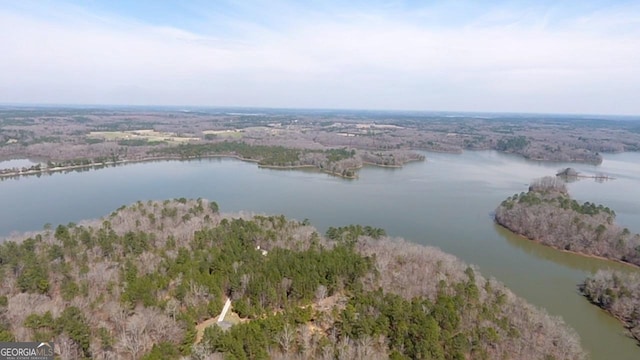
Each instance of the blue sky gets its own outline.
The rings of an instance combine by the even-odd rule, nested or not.
[[[122,0],[0,1],[0,103],[175,105],[432,110],[626,114],[640,115],[640,1],[307,1],[126,1]]]

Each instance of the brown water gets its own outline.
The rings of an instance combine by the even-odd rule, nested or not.
[[[586,179],[569,184],[570,193],[578,200],[602,203],[618,212],[618,222],[640,233],[640,153],[606,155],[602,166],[531,162],[518,157],[487,151],[466,153],[459,155],[426,153],[427,162],[408,164],[404,169],[363,168],[359,180],[346,180],[311,171],[291,171],[260,169],[254,164],[228,159],[218,159],[184,162],[173,161],[138,164],[85,172],[6,180],[0,183],[0,237],[16,231],[41,229],[44,223],[57,224],[105,215],[122,205],[140,200],[182,197],[201,197],[216,200],[223,211],[248,211],[283,214],[298,219],[309,218],[322,232],[329,226],[357,223],[385,228],[389,234],[404,237],[412,241],[436,246],[478,266],[484,275],[495,277],[530,302],[547,309],[551,314],[561,316],[580,334],[584,347],[590,351],[593,359],[640,359],[640,347],[626,336],[620,323],[589,303],[578,293],[576,285],[588,275],[601,268],[614,268],[626,271],[638,271],[627,266],[557,251],[516,236],[494,224],[491,213],[504,198],[526,190],[531,179],[554,174],[559,168],[571,166],[584,173],[603,172],[617,179],[601,183]]]

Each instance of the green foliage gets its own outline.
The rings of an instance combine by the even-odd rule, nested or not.
[[[615,217],[615,212],[608,208],[602,205],[597,205],[594,203],[586,202],[582,204],[578,202],[567,197],[562,197],[557,200],[560,207],[564,209],[570,209],[581,214],[586,215],[596,215],[602,212],[610,215]]]
[[[217,213],[219,212],[219,207],[217,203],[218,202],[212,201],[209,204],[209,206],[212,211],[212,212]]]
[[[90,357],[91,353],[89,349],[90,345],[90,329],[83,314],[78,308],[72,306],[65,309],[59,317],[55,320],[49,311],[41,315],[35,314],[28,315],[24,322],[24,326],[34,331],[33,339],[36,341],[50,341],[56,334],[66,333],[79,347],[82,350],[84,357]]]
[[[61,260],[65,259],[64,258],[64,252],[62,247],[56,244],[55,244],[50,247],[49,252],[49,257],[50,261]]]
[[[74,306],[70,306],[64,310],[60,316],[56,321],[56,327],[58,332],[64,332],[80,347],[85,357],[91,357],[90,346],[90,339],[91,331],[81,310]]]
[[[34,341],[50,341],[54,336],[55,331],[56,327],[56,323],[51,313],[48,310],[45,314],[41,315],[35,314],[31,314],[25,319],[24,326],[29,329],[33,330],[33,337],[32,337]]]
[[[105,140],[104,139],[96,138],[86,138],[84,139],[86,143],[92,145],[92,144],[96,144],[105,142]]]
[[[349,225],[344,227],[329,227],[326,233],[326,237],[332,240],[342,242],[351,243],[355,243],[360,236],[367,236],[371,237],[375,239],[386,236],[385,230],[380,228],[376,228],[369,226],[353,225]]]
[[[515,203],[527,205],[532,205],[549,204],[567,210],[572,210],[583,215],[597,215],[601,213],[605,213],[615,218],[615,212],[609,208],[602,205],[598,205],[587,201],[582,204],[575,200],[567,196],[558,196],[554,198],[545,197],[543,194],[535,191],[528,191],[530,192],[517,194],[503,201],[501,205],[511,209]]]
[[[123,238],[123,243],[126,254],[130,253],[136,256],[138,256],[145,251],[149,249],[149,235],[143,232],[139,232],[135,233],[130,231],[125,234]]]
[[[522,150],[529,145],[529,142],[525,136],[519,136],[515,137],[503,138],[497,141],[496,148],[497,150],[506,152]]]
[[[18,286],[22,292],[36,292],[44,294],[49,291],[49,286],[48,273],[42,264],[36,262],[35,258],[31,258],[26,264],[21,274],[19,275],[17,280]]]
[[[167,142],[163,141],[153,141],[146,139],[122,139],[117,141],[117,144],[121,146],[154,146],[164,144]]]
[[[337,162],[341,160],[352,158],[355,154],[355,150],[348,150],[345,148],[341,148],[343,149],[333,149],[325,150],[326,155],[329,162]]]
[[[536,192],[530,192],[532,191],[525,193],[520,195],[518,199],[518,203],[520,203],[528,205],[536,205],[540,204],[544,201],[543,200],[540,194]]]
[[[7,329],[0,329],[0,342],[11,342],[15,341],[15,338],[11,332]]]
[[[301,165],[300,160],[302,155],[306,153],[319,153],[325,155],[329,163],[334,163],[355,156],[355,151],[345,149],[313,150],[288,148],[280,146],[250,145],[242,142],[224,141],[224,142],[201,144],[181,144],[177,146],[159,149],[152,151],[153,154],[178,156],[183,159],[199,158],[216,155],[233,155],[238,156],[244,159],[257,161],[260,165],[271,166],[292,166]]]
[[[197,333],[196,329],[191,320],[192,319],[186,319],[185,322],[189,324],[186,329],[185,337],[182,340],[179,346],[179,350],[182,355],[188,355],[191,353],[191,349],[196,339]]]
[[[226,142],[202,144],[181,144],[175,147],[170,147],[156,150],[155,153],[165,155],[177,155],[184,159],[195,158],[199,158],[212,155],[225,154],[231,154],[236,155],[245,159],[258,160],[260,164],[265,165],[279,165],[277,166],[292,165],[298,161],[301,150],[287,148],[279,146],[250,145],[240,142]]]
[[[72,249],[76,247],[78,243],[76,237],[72,234],[71,230],[72,226],[59,225],[56,229],[54,237],[62,243],[65,249]],[[72,223],[68,225],[73,225]]]
[[[163,342],[154,345],[150,352],[141,357],[141,360],[171,360],[175,359],[180,358],[180,352],[174,343]]]
[[[203,338],[203,343],[207,344],[215,352],[223,352],[228,358],[243,359],[269,359],[267,349],[271,346],[276,345],[276,336],[283,331],[284,327],[287,323],[285,319],[287,314],[278,314],[268,317],[255,320],[250,322],[238,324],[232,327],[227,331],[223,331],[217,326],[211,326],[205,330]]]
[[[121,299],[124,303],[132,306],[132,307],[141,302],[145,307],[156,306],[158,302],[157,292],[167,286],[169,279],[159,274],[147,274],[142,276],[138,276],[138,272],[136,267],[132,262],[128,261],[125,265],[123,272],[123,277],[125,281],[124,291],[122,292]]]
[[[112,349],[114,343],[114,339],[106,328],[102,327],[100,327],[98,331],[98,336],[100,341],[100,345],[101,349],[108,351]]]
[[[482,303],[479,296],[479,290],[475,284],[476,276],[472,268],[467,268],[465,272],[469,280],[452,285],[442,282],[439,286],[439,291],[434,303],[421,297],[409,300],[395,294],[385,293],[380,289],[372,292],[355,292],[335,323],[336,331],[341,336],[356,340],[365,337],[376,338],[382,335],[388,340],[390,358],[433,359],[457,359],[482,358],[483,346],[500,340],[500,327],[510,328],[509,321],[500,326],[498,297],[491,297]],[[470,313],[477,313],[476,324],[472,326],[463,324],[462,317]]]
[[[70,301],[76,297],[80,292],[80,289],[74,280],[72,279],[67,278],[62,282],[60,290],[61,292],[62,298],[66,301]]]

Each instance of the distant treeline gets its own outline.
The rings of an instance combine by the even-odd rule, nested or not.
[[[263,166],[284,167],[298,167],[305,166],[314,167],[329,173],[350,178],[356,175],[355,171],[362,166],[363,162],[366,162],[382,166],[400,166],[409,161],[424,160],[424,156],[416,153],[403,151],[357,151],[346,147],[320,150],[321,149],[305,149],[291,148],[275,145],[256,145],[233,141],[226,141],[214,143],[202,143],[196,144],[192,143],[152,150],[148,153],[154,156],[176,156],[182,159],[188,159],[201,158],[209,156],[230,155],[239,157],[245,160],[254,161]]]

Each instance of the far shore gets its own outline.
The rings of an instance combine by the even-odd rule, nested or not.
[[[289,166],[269,165],[259,164],[259,160],[246,158],[233,154],[214,154],[200,157],[190,158],[184,158],[177,156],[169,156],[147,157],[139,159],[127,159],[102,163],[95,163],[83,165],[72,165],[49,168],[45,168],[38,170],[17,171],[0,173],[0,178],[9,178],[25,176],[32,176],[36,175],[85,169],[97,169],[111,166],[140,163],[159,161],[170,161],[174,160],[183,161],[213,158],[230,158],[246,162],[257,163],[260,168],[272,169],[291,170],[307,168],[312,169],[316,169],[324,173],[347,179],[358,179],[357,172],[352,177],[320,168],[314,165],[293,165]],[[384,165],[367,162],[362,162],[364,164],[381,167],[394,168],[401,168],[406,163],[414,161],[424,161],[419,159],[411,159],[400,165]],[[363,167],[361,166],[354,168],[350,168],[347,170],[356,171]]]
[[[46,168],[39,170],[35,170],[3,172],[0,169],[0,179],[7,178],[27,176],[84,169],[94,169],[117,165],[141,163],[155,161],[186,160],[193,160],[211,158],[231,158],[246,162],[259,163],[259,160],[254,159],[244,158],[234,154],[214,154],[200,157],[190,158],[183,158],[179,156],[166,156],[148,157],[137,159],[127,159],[119,160],[115,162],[111,161],[103,163],[94,163],[86,165],[73,165],[50,168]],[[274,169],[290,169],[313,168],[317,169],[322,172],[332,175],[348,179],[354,179],[358,178],[357,173],[353,176],[347,176],[320,168],[313,165],[280,166],[276,165],[259,165],[260,167]],[[387,168],[402,168],[406,163],[417,161],[425,161],[418,159],[410,159],[399,165],[384,165],[363,161],[363,165],[368,165]],[[536,159],[528,158],[519,154],[510,152],[500,152],[506,154],[518,155],[524,159],[534,161],[553,162],[590,163],[578,160],[560,161],[545,159]],[[414,150],[437,153],[460,154],[465,151],[461,149],[454,151],[414,148]],[[358,167],[347,169],[355,171],[361,169],[362,165]],[[578,176],[581,177],[598,178],[598,176]],[[607,176],[606,180],[615,179]],[[483,150],[469,150],[472,151],[485,151]],[[624,153],[622,152],[611,152],[614,153]]]

